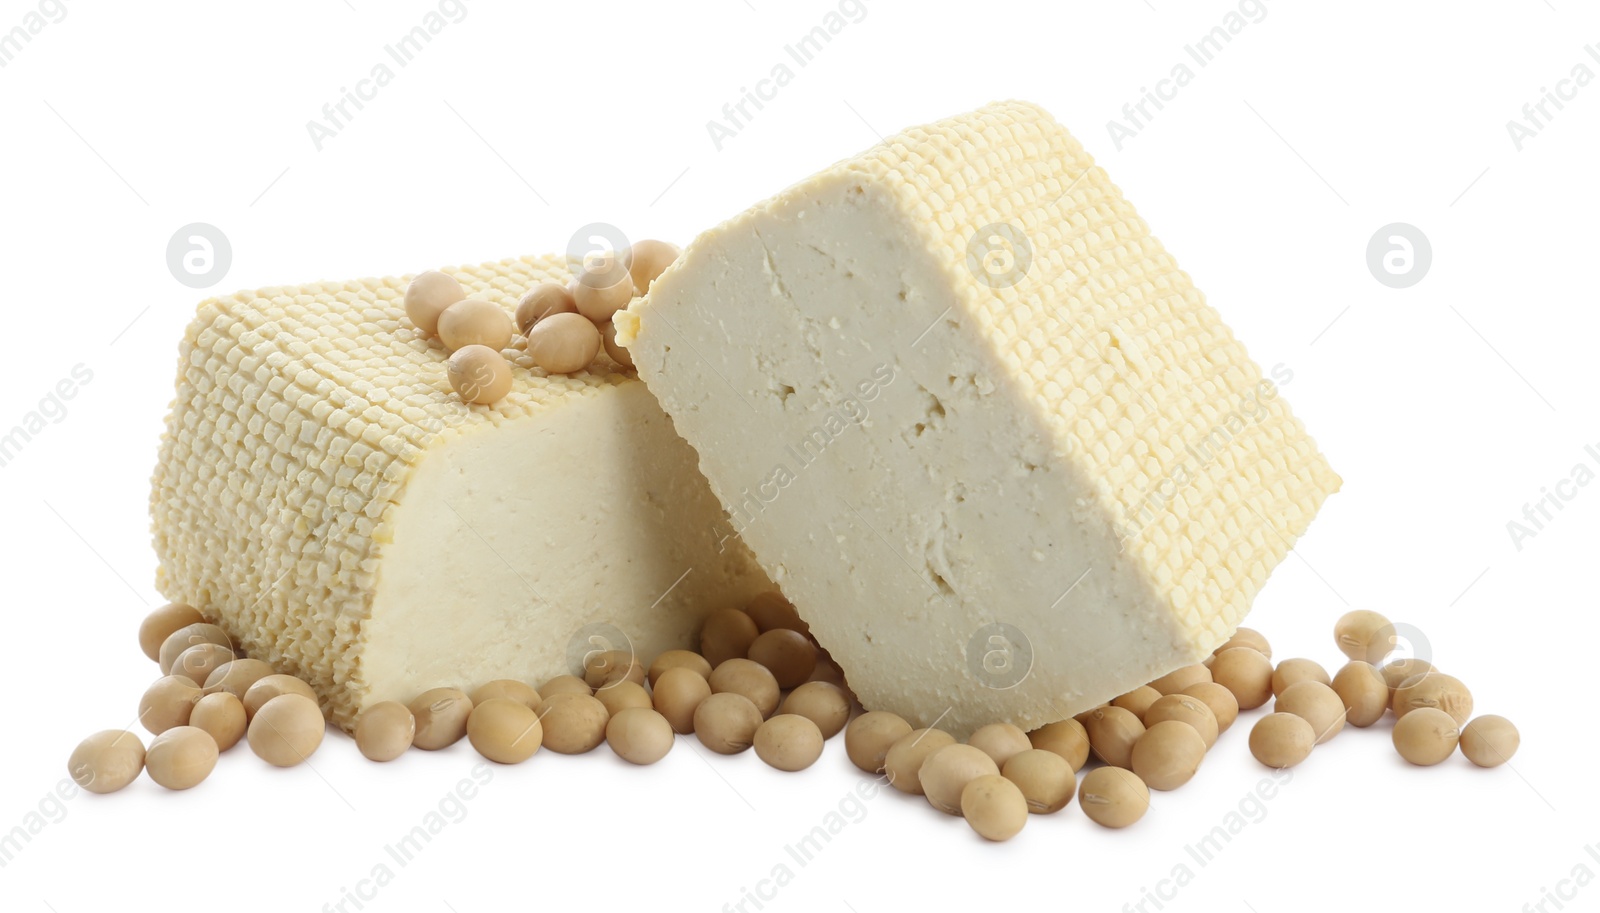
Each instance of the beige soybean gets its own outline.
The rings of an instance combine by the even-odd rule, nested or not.
[[[547,701],[552,697],[559,694],[579,694],[592,696],[592,689],[584,680],[569,674],[562,674],[547,680],[537,688],[543,699]]]
[[[551,374],[569,374],[584,370],[593,362],[602,345],[600,330],[581,314],[558,313],[550,315],[533,326],[526,337],[526,351],[536,366]]]
[[[608,357],[621,366],[627,368],[632,368],[636,367],[627,348],[618,343],[616,327],[611,320],[597,325],[601,337],[602,347]]]
[[[1331,687],[1338,694],[1346,709],[1346,720],[1350,725],[1362,728],[1369,726],[1380,720],[1388,708],[1390,700],[1390,691],[1381,673],[1369,663],[1359,660],[1353,660],[1340,669],[1334,676]]]
[[[140,701],[138,713],[141,724],[150,732],[158,735],[170,729],[189,724],[194,706],[204,695],[203,689],[197,687],[190,678],[178,675],[169,675],[156,680],[146,691]]]
[[[1292,658],[1281,661],[1274,670],[1271,681],[1273,697],[1279,697],[1288,686],[1301,681],[1316,681],[1326,685],[1331,685],[1331,678],[1321,665],[1312,660],[1304,658]]]
[[[1032,747],[1031,743],[1026,732],[1013,724],[1001,722],[988,724],[973,732],[967,740],[967,744],[980,749],[990,756],[998,767],[1002,767],[1013,756]]]
[[[146,749],[136,734],[122,730],[104,730],[87,737],[73,751],[68,760],[68,772],[79,787],[93,793],[104,794],[118,791],[133,782],[144,769]]]
[[[713,667],[704,657],[693,651],[680,649],[666,650],[657,656],[651,663],[647,671],[647,679],[653,689],[656,685],[658,680],[668,669],[681,667],[692,671],[704,678],[709,677]]]
[[[576,305],[566,286],[560,283],[547,281],[536,284],[521,297],[515,312],[515,322],[519,332],[526,335],[532,327],[545,317],[560,313],[576,313]]]
[[[734,609],[721,609],[710,614],[703,623],[700,640],[700,653],[714,669],[730,658],[746,658],[751,645],[760,633],[754,620],[744,612]]]
[[[202,622],[187,625],[176,630],[164,640],[158,653],[158,660],[163,675],[172,674],[174,665],[181,654],[192,647],[202,644],[213,644],[232,649],[231,639],[222,628],[212,624]]]
[[[409,282],[404,295],[404,310],[415,327],[425,335],[430,336],[436,334],[441,314],[450,306],[466,298],[466,290],[455,278],[439,271],[430,270],[419,274]]]
[[[1226,731],[1236,721],[1239,711],[1239,706],[1237,700],[1231,691],[1223,685],[1213,682],[1200,682],[1185,688],[1180,694],[1201,700],[1213,714],[1219,734]]]
[[[207,693],[226,692],[242,700],[250,687],[261,679],[274,673],[273,667],[268,663],[255,659],[244,658],[230,661],[215,668],[204,682],[204,688]]]
[[[632,707],[624,709],[609,718],[605,733],[607,742],[618,756],[632,764],[645,765],[656,763],[670,751],[674,743],[674,730],[663,715],[652,709]]]
[[[195,704],[190,718],[189,725],[206,731],[212,738],[218,751],[226,751],[239,742],[246,732],[248,721],[242,702],[236,695],[228,692],[217,692],[203,695]]]
[[[473,705],[467,724],[467,736],[470,743],[479,754],[491,761],[502,764],[517,764],[526,761],[538,751],[544,738],[541,720],[537,712],[523,703],[505,698],[490,698],[483,703]]]
[[[1091,746],[1085,726],[1075,719],[1067,719],[1046,725],[1027,733],[1032,748],[1050,751],[1066,760],[1074,773],[1082,769],[1087,762]]]
[[[1460,735],[1460,723],[1449,713],[1436,707],[1424,706],[1409,711],[1396,722],[1392,734],[1392,739],[1398,753],[1410,763],[1421,766],[1430,766],[1442,762],[1456,750]]]
[[[500,679],[491,681],[479,687],[470,694],[474,706],[495,698],[511,700],[536,711],[540,709],[542,702],[542,697],[536,689],[521,680]]]
[[[745,610],[748,615],[756,624],[760,633],[766,633],[776,629],[788,629],[809,635],[809,625],[800,618],[793,604],[776,591],[768,591],[753,598]]]
[[[693,726],[695,734],[708,749],[720,754],[737,754],[752,746],[755,733],[763,721],[762,712],[744,695],[732,692],[713,693],[701,701],[694,711]]]
[[[653,709],[653,700],[643,686],[632,681],[622,680],[599,688],[594,695],[605,707],[610,716],[626,709]]]
[[[1496,715],[1484,715],[1473,719],[1460,731],[1459,744],[1462,754],[1472,763],[1480,767],[1493,768],[1505,763],[1515,754],[1520,745],[1520,735],[1516,727],[1506,718]]]
[[[1302,717],[1311,725],[1316,734],[1316,744],[1322,744],[1337,735],[1344,728],[1346,711],[1343,701],[1330,685],[1310,680],[1301,680],[1286,687],[1274,703],[1274,712],[1289,713]]]
[[[198,686],[202,686],[217,668],[235,662],[236,656],[231,648],[216,644],[203,643],[195,645],[183,651],[174,662],[169,674],[188,677]]]
[[[853,694],[848,687],[840,667],[823,651],[819,651],[819,657],[811,678],[812,681],[820,681],[830,683],[839,687],[853,698]]]
[[[396,701],[383,701],[370,706],[362,712],[356,726],[355,739],[358,749],[364,757],[374,761],[385,762],[398,758],[412,747],[416,732],[415,718],[407,706]],[[484,700],[496,699],[493,695]]]
[[[204,617],[196,608],[183,603],[169,603],[152,611],[141,623],[138,634],[141,651],[153,661],[159,661],[161,648],[165,640],[178,630],[190,625],[204,623]]]
[[[1333,632],[1336,645],[1348,659],[1370,662],[1380,662],[1393,648],[1392,636],[1393,628],[1389,620],[1381,614],[1370,610],[1358,609],[1345,613],[1336,621]]]
[[[817,726],[824,739],[831,738],[843,729],[850,717],[850,701],[848,695],[839,686],[823,681],[811,681],[802,684],[789,693],[780,704],[779,713],[800,715],[810,720]]]
[[[562,754],[581,754],[592,750],[604,740],[609,714],[604,704],[592,695],[578,694],[564,694],[546,698],[541,711],[541,720],[543,728],[543,746]]]
[[[974,745],[957,743],[943,746],[928,755],[917,772],[917,779],[924,795],[935,808],[948,814],[956,815],[961,813],[961,794],[966,785],[979,776],[1000,774],[1000,767],[990,755]]]
[[[925,728],[914,730],[903,736],[890,747],[885,755],[884,768],[890,784],[899,791],[915,795],[922,795],[924,791],[919,778],[919,772],[925,761],[934,753],[943,748],[957,744],[955,738],[947,732],[937,729]]]
[[[603,266],[597,257],[595,268],[585,269],[578,278],[578,283],[574,291],[574,300],[579,314],[595,324],[610,321],[617,311],[628,306],[634,296],[635,288],[631,277],[615,255],[608,255]]]
[[[1149,788],[1160,790],[1172,790],[1184,785],[1194,776],[1204,758],[1207,746],[1201,734],[1191,724],[1174,719],[1159,721],[1150,726],[1134,745],[1130,753],[1130,767]]]
[[[1180,693],[1164,696],[1151,706],[1143,721],[1147,730],[1160,722],[1175,721],[1190,725],[1201,737],[1207,750],[1215,744],[1221,725],[1206,703],[1198,698]]]
[[[1392,707],[1397,716],[1403,718],[1411,712],[1423,708],[1434,708],[1442,710],[1454,718],[1458,726],[1463,725],[1470,719],[1473,706],[1472,696],[1465,684],[1453,676],[1438,672],[1428,672],[1408,678],[1395,689]]]
[[[643,295],[647,293],[651,284],[679,255],[678,248],[667,242],[651,239],[643,239],[633,244],[629,250],[627,259],[629,264],[630,277],[636,294]]]
[[[1236,648],[1246,648],[1255,650],[1270,659],[1272,652],[1270,644],[1264,636],[1254,629],[1243,627],[1239,627],[1227,641],[1217,647],[1212,657],[1219,656],[1226,650]]]
[[[717,666],[708,679],[713,693],[730,692],[742,694],[755,704],[764,717],[769,716],[776,710],[781,696],[781,691],[778,682],[771,671],[761,664],[749,659],[736,658],[725,661]]]
[[[214,769],[219,756],[218,746],[207,731],[193,726],[182,726],[171,729],[155,738],[148,748],[145,764],[147,773],[154,782],[170,790],[187,790],[204,781]]]
[[[1149,806],[1149,790],[1143,781],[1131,771],[1116,766],[1108,766],[1095,769],[1086,774],[1079,788],[1079,803],[1087,817],[1099,825],[1109,828],[1127,827],[1142,818]]]
[[[1249,747],[1252,754],[1259,762],[1271,768],[1280,769],[1294,766],[1304,761],[1310,754],[1316,743],[1316,733],[1311,724],[1301,717],[1290,713],[1274,712],[1260,718],[1252,728],[1249,739]]]
[[[863,771],[872,774],[883,772],[888,750],[900,739],[912,731],[910,724],[898,715],[885,711],[869,711],[850,721],[846,727],[844,736],[847,755],[853,764]]]
[[[247,740],[253,752],[270,764],[280,767],[293,767],[303,762],[317,750],[325,735],[326,723],[316,702],[300,694],[286,693],[275,697],[265,703],[254,715],[247,730]]]
[[[446,375],[452,389],[466,402],[491,406],[510,392],[513,383],[511,366],[499,351],[482,345],[468,345],[453,351],[446,364]]]
[[[626,681],[642,685],[646,680],[646,669],[631,650],[612,650],[592,654],[586,658],[584,670],[584,683],[595,689],[607,687],[616,683]]]
[[[1031,748],[1013,755],[1002,767],[1002,775],[1017,785],[1024,797],[1030,814],[1048,814],[1058,811],[1071,801],[1076,788],[1075,773],[1066,759],[1051,751]]]
[[[1392,705],[1394,691],[1407,679],[1413,676],[1437,670],[1429,661],[1418,658],[1406,658],[1396,660],[1383,664],[1378,667],[1390,691],[1389,701]]]
[[[667,669],[656,679],[652,695],[652,706],[667,720],[674,733],[688,734],[694,731],[694,714],[700,703],[712,694],[709,683],[691,667],[681,666]]]
[[[1004,841],[1014,836],[1025,826],[1029,811],[1024,795],[1015,783],[997,774],[987,774],[968,781],[959,798],[959,811],[975,832],[991,841]]]
[[[440,315],[437,326],[437,333],[446,350],[453,352],[470,345],[481,345],[497,352],[509,346],[514,329],[512,318],[498,304],[478,298],[467,298],[449,306]]]
[[[1174,694],[1194,683],[1212,681],[1213,677],[1209,668],[1202,664],[1197,663],[1184,666],[1170,672],[1151,682],[1149,686],[1162,695]]]
[[[1264,705],[1272,696],[1272,680],[1274,669],[1270,659],[1255,649],[1248,647],[1236,647],[1222,651],[1216,655],[1210,668],[1215,682],[1224,686],[1233,694],[1241,710],[1251,710]]]
[[[253,718],[260,708],[273,698],[286,694],[298,694],[316,702],[318,698],[311,686],[295,676],[280,673],[276,673],[259,679],[246,690],[242,700],[248,717]]]
[[[773,768],[785,771],[798,771],[811,766],[821,755],[825,739],[815,722],[797,714],[777,714],[762,723],[753,736],[753,746],[758,757]]]
[[[440,750],[456,743],[465,737],[473,704],[470,697],[459,689],[443,687],[428,690],[416,697],[408,706],[415,720],[415,732],[413,743],[417,748],[425,750]]]
[[[1092,711],[1085,727],[1094,754],[1107,764],[1125,768],[1129,767],[1132,748],[1146,728],[1140,719],[1126,709],[1109,706]]]
[[[777,628],[761,634],[752,642],[747,654],[749,659],[764,666],[772,673],[781,689],[792,689],[807,681],[815,668],[817,657],[816,647],[805,634],[787,628]]]
[[[1148,685],[1143,685],[1114,699],[1110,705],[1128,710],[1142,720],[1151,705],[1157,700],[1163,696],[1161,692]]]

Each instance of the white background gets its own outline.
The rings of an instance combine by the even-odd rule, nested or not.
[[[585,4],[475,2],[318,152],[305,129],[433,7],[428,2],[114,3],[78,0],[0,69],[6,332],[0,430],[20,422],[80,362],[93,373],[60,415],[0,469],[6,582],[6,715],[0,830],[49,820],[0,870],[0,909],[72,912],[132,901],[251,910],[323,910],[386,861],[396,874],[367,910],[493,911],[505,896],[598,908],[726,909],[785,862],[793,873],[767,910],[874,911],[1011,907],[1025,901],[1118,911],[1159,889],[1167,910],[1355,909],[1407,897],[1433,909],[1518,910],[1559,889],[1580,909],[1600,907],[1600,885],[1561,880],[1600,871],[1600,804],[1593,789],[1591,696],[1600,484],[1561,486],[1573,499],[1519,549],[1506,525],[1583,464],[1598,473],[1596,244],[1600,84],[1583,87],[1519,152],[1505,125],[1581,62],[1599,74],[1600,14],[1575,2],[1272,4],[1203,69],[1183,51],[1236,7],[1227,2],[951,3],[874,1],[719,152],[705,129],[835,5],[772,0]],[[835,740],[812,771],[779,775],[751,756],[713,758],[687,738],[657,767],[634,770],[601,750],[501,769],[411,865],[398,867],[382,849],[420,822],[478,762],[468,745],[373,766],[336,733],[307,767],[278,772],[237,748],[198,790],[170,795],[146,780],[110,798],[83,794],[33,820],[82,735],[133,723],[139,693],[156,673],[134,643],[138,619],[157,602],[145,500],[180,336],[201,293],[174,280],[164,250],[179,225],[210,222],[232,240],[232,266],[215,290],[403,272],[563,248],[576,227],[597,220],[678,242],[890,132],[1012,96],[1042,103],[1095,154],[1261,363],[1293,369],[1285,393],[1345,481],[1249,616],[1283,656],[1307,655],[1337,667],[1330,626],[1348,607],[1376,608],[1426,631],[1435,661],[1471,684],[1480,710],[1514,717],[1525,739],[1514,769],[1410,768],[1393,753],[1386,723],[1324,744],[1208,865],[1184,852],[1269,777],[1246,752],[1248,717],[1221,739],[1198,776],[1125,832],[1099,829],[1074,805],[995,846],[917,800],[886,791],[803,868],[784,852],[863,781]],[[1381,286],[1365,264],[1368,238],[1391,221],[1415,224],[1432,240],[1431,271],[1408,290]],[[1185,60],[1195,79],[1119,150],[1105,123]],[[4,0],[0,31],[21,23],[37,3]]]

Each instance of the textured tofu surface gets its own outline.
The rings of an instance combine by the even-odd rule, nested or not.
[[[494,406],[465,405],[449,387],[441,344],[422,337],[405,318],[402,302],[409,276],[254,290],[204,301],[181,343],[177,387],[153,480],[151,505],[159,589],[167,598],[192,603],[227,630],[240,648],[312,683],[334,721],[350,729],[361,707],[386,699],[407,701],[430,686],[470,687],[500,677],[537,681],[567,671],[570,639],[592,648],[583,626],[610,623],[642,653],[692,644],[700,618],[713,609],[740,604],[771,586],[723,518],[686,445],[639,380],[602,357],[586,372],[552,377],[533,367],[517,341],[503,353],[514,362],[512,392]],[[568,281],[564,258],[546,255],[447,269],[474,295],[510,308],[536,281]]]
[[[1029,727],[1071,715],[1204,656],[1240,623],[1257,592],[1340,481],[1274,387],[1109,178],[1072,136],[1036,106],[1010,101],[896,135],[703,234],[616,324],[643,378],[690,444],[733,525],[847,674],[862,703],[960,734],[997,719]]]

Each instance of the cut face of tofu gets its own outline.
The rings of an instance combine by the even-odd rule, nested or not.
[[[371,279],[244,293],[203,303],[182,344],[177,390],[155,475],[151,502],[160,591],[169,599],[191,603],[229,632],[237,647],[311,683],[334,721],[349,730],[363,708],[381,700],[408,701],[433,686],[471,688],[501,677],[536,682],[569,671],[574,654],[631,646],[642,659],[675,647],[693,647],[701,619],[712,610],[741,605],[772,586],[729,526],[695,465],[695,456],[640,381],[603,359],[578,375],[546,377],[517,346],[502,353],[514,362],[512,391],[494,406],[465,405],[449,387],[441,344],[422,338],[403,315],[404,279]],[[551,255],[449,270],[471,294],[509,308],[538,281],[568,281],[563,258]]]
[[[1282,399],[1102,171],[1062,128],[1032,105],[1007,103],[898,135],[702,235],[616,324],[643,378],[699,456],[700,465],[737,531],[843,669],[862,703],[961,735],[1000,719],[1028,728],[1072,715],[1203,657],[1238,625],[1267,576],[1339,482]]]

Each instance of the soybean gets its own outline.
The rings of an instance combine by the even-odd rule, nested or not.
[[[1274,670],[1271,681],[1273,697],[1280,697],[1285,688],[1294,683],[1307,680],[1320,682],[1326,685],[1331,685],[1331,679],[1325,669],[1319,664],[1312,660],[1304,658],[1292,658],[1281,661]]]
[[[138,634],[141,651],[153,661],[159,661],[161,648],[165,640],[174,632],[190,625],[204,623],[204,617],[196,608],[183,603],[169,603],[151,612],[141,623]]]
[[[740,658],[725,660],[715,668],[708,680],[713,693],[730,692],[742,694],[755,704],[765,718],[775,711],[780,699],[780,687],[775,677],[766,667],[752,660]]]
[[[1030,748],[1011,757],[1002,767],[1002,775],[1017,785],[1025,798],[1029,813],[1046,814],[1057,812],[1072,800],[1076,787],[1075,773],[1066,759],[1052,751]]]
[[[386,762],[399,757],[412,746],[416,732],[415,718],[407,706],[395,701],[382,701],[367,708],[360,714],[355,733],[355,742],[362,755],[373,761]]]
[[[1211,711],[1215,720],[1219,734],[1226,731],[1236,720],[1240,709],[1236,698],[1228,688],[1215,682],[1200,682],[1185,688],[1180,694],[1196,698],[1202,701]]]
[[[1195,774],[1204,758],[1207,746],[1201,734],[1190,724],[1173,719],[1160,721],[1150,726],[1134,745],[1130,753],[1131,768],[1149,788],[1161,790],[1172,790],[1187,783]]]
[[[786,771],[798,771],[811,766],[820,756],[823,749],[824,737],[814,722],[797,714],[777,714],[762,723],[754,734],[753,745],[759,758],[775,769]]]
[[[960,797],[960,811],[974,831],[988,840],[1003,841],[1011,838],[1025,826],[1029,811],[1023,792],[1012,782],[1000,775],[984,775],[967,782]]]
[[[1013,724],[1000,722],[989,724],[979,728],[969,736],[967,744],[981,750],[991,758],[999,769],[1013,756],[1032,747],[1031,743],[1026,732]]]
[[[177,675],[168,675],[159,679],[148,688],[141,699],[138,713],[141,724],[152,734],[158,735],[170,729],[189,724],[194,706],[205,693],[188,677]]]
[[[917,772],[917,780],[925,797],[937,809],[951,815],[961,814],[961,792],[968,783],[980,776],[999,774],[999,766],[992,757],[981,749],[969,744],[948,744],[927,755]]]
[[[182,653],[194,646],[209,643],[232,649],[231,639],[219,626],[202,622],[187,625],[176,630],[164,640],[158,652],[158,660],[163,675],[172,674],[174,664]]]
[[[301,763],[317,750],[325,736],[326,723],[316,702],[300,694],[288,693],[277,696],[268,701],[254,714],[247,731],[247,739],[252,751],[270,764],[280,767],[292,767]]]
[[[630,763],[641,765],[653,764],[666,755],[674,745],[674,730],[664,716],[652,709],[644,708],[626,708],[610,717],[606,727],[606,740],[616,754]]]
[[[525,704],[510,699],[494,697],[472,707],[467,724],[467,736],[471,744],[483,757],[500,764],[517,764],[527,760],[537,752],[543,742],[543,727],[539,715]]]
[[[470,697],[459,689],[442,687],[426,691],[414,699],[408,706],[415,720],[415,733],[413,744],[423,750],[440,750],[456,743],[465,736],[473,704]]]
[[[1029,741],[1033,748],[1050,751],[1062,757],[1075,773],[1083,768],[1087,761],[1091,746],[1087,732],[1083,724],[1074,719],[1066,719],[1043,726],[1028,733]]]
[[[751,644],[747,652],[747,658],[767,668],[773,675],[781,689],[792,689],[808,680],[815,668],[817,657],[817,649],[805,634],[786,628],[775,628],[759,635]]]
[[[710,614],[703,623],[700,641],[700,653],[714,669],[728,659],[746,657],[751,645],[760,633],[754,620],[744,612],[734,609],[722,609]]]
[[[1480,767],[1493,768],[1509,761],[1520,745],[1520,734],[1514,725],[1506,718],[1495,715],[1483,715],[1472,720],[1461,730],[1459,741],[1461,752],[1472,763]]]
[[[653,707],[666,719],[674,733],[688,734],[694,731],[694,716],[699,704],[712,694],[710,684],[691,667],[672,667],[663,672],[655,683],[652,698]]]
[[[1294,766],[1304,761],[1310,754],[1316,743],[1316,733],[1311,724],[1301,717],[1290,713],[1275,712],[1262,717],[1253,727],[1249,739],[1249,747],[1252,754],[1259,762],[1271,768],[1280,769]]]
[[[1092,750],[1105,763],[1116,767],[1129,768],[1132,747],[1145,730],[1143,723],[1131,711],[1109,706],[1092,711],[1085,726]]]
[[[243,703],[248,717],[253,718],[260,708],[273,698],[285,694],[298,694],[316,702],[317,698],[313,689],[302,680],[287,674],[277,673],[260,678],[245,691]]]
[[[706,747],[719,754],[737,754],[749,748],[753,742],[755,733],[763,721],[763,714],[746,696],[732,692],[714,693],[701,701],[695,710],[693,719],[695,734]]]
[[[1473,701],[1470,691],[1463,682],[1453,676],[1438,672],[1428,672],[1408,678],[1397,687],[1394,693],[1392,709],[1402,719],[1411,712],[1423,708],[1436,708],[1448,713],[1459,726],[1465,724],[1471,716]]]
[[[1142,720],[1151,705],[1164,695],[1150,685],[1143,685],[1116,698],[1111,702],[1112,706],[1120,707],[1129,711]]]
[[[133,782],[144,769],[147,751],[137,735],[123,730],[104,730],[87,737],[73,751],[68,762],[69,773],[79,787],[93,793],[104,794],[118,791]]]
[[[899,791],[915,795],[924,795],[924,789],[920,782],[919,773],[925,761],[938,750],[956,744],[955,738],[945,731],[929,728],[914,730],[903,736],[891,746],[885,756],[884,767],[889,783]]]
[[[218,746],[207,731],[193,726],[180,726],[169,730],[156,737],[149,746],[145,763],[150,778],[159,785],[172,790],[186,790],[204,781],[214,769],[218,758]]]
[[[1370,662],[1380,662],[1393,648],[1392,637],[1393,627],[1386,617],[1375,611],[1359,609],[1345,613],[1337,620],[1334,629],[1334,639],[1339,648],[1349,659]]]
[[[1338,734],[1344,728],[1346,711],[1343,701],[1330,685],[1311,680],[1302,680],[1289,685],[1278,697],[1274,705],[1274,711],[1290,713],[1305,719],[1316,733],[1316,744],[1322,744]]]
[[[1456,749],[1460,735],[1460,725],[1452,715],[1436,707],[1424,706],[1408,712],[1397,721],[1392,732],[1392,739],[1398,753],[1410,763],[1421,766],[1435,765],[1449,757]]]
[[[1079,790],[1079,802],[1087,817],[1104,827],[1113,828],[1127,827],[1141,819],[1149,807],[1149,789],[1135,773],[1120,767],[1108,766],[1090,771],[1084,778]]]
[[[910,724],[898,715],[885,711],[869,711],[849,722],[845,729],[845,743],[847,755],[853,764],[865,772],[875,774],[884,772],[887,752],[900,739],[912,731]]]
[[[1333,679],[1331,688],[1338,694],[1346,709],[1346,721],[1353,726],[1364,728],[1373,724],[1382,718],[1390,703],[1390,691],[1380,672],[1369,663],[1359,660],[1353,660],[1340,669]]]
[[[824,739],[831,738],[844,728],[849,719],[850,709],[849,697],[837,685],[824,681],[810,681],[800,685],[786,696],[779,707],[779,714],[796,714],[807,718],[816,724]]]
[[[653,689],[656,685],[658,680],[668,669],[681,667],[689,669],[704,678],[709,677],[713,667],[704,657],[694,651],[679,649],[664,651],[654,659],[647,670],[647,679]]]
[[[237,696],[228,692],[217,692],[204,695],[194,704],[190,718],[189,725],[206,731],[212,738],[218,751],[226,751],[239,742],[246,732],[248,721],[242,702]]]
[[[538,690],[522,681],[506,679],[492,680],[481,686],[471,693],[470,697],[474,706],[493,698],[502,698],[520,703],[535,711],[539,711],[543,700]]]
[[[1174,694],[1195,683],[1213,681],[1211,670],[1202,664],[1196,663],[1178,668],[1152,681],[1149,686],[1162,695]]]
[[[1241,710],[1251,710],[1263,705],[1273,697],[1272,681],[1274,670],[1269,658],[1255,649],[1247,647],[1237,647],[1224,650],[1216,655],[1210,668],[1215,682],[1224,686],[1233,694]]]
[[[1147,730],[1162,722],[1175,721],[1189,725],[1202,739],[1206,750],[1214,745],[1220,730],[1219,722],[1207,704],[1198,698],[1179,693],[1164,696],[1151,706],[1143,721]],[[1149,778],[1145,777],[1146,783],[1158,789]]]
[[[581,754],[592,750],[604,741],[609,714],[604,704],[592,695],[578,694],[566,694],[547,698],[540,713],[543,730],[543,745],[553,751],[564,754]]]

